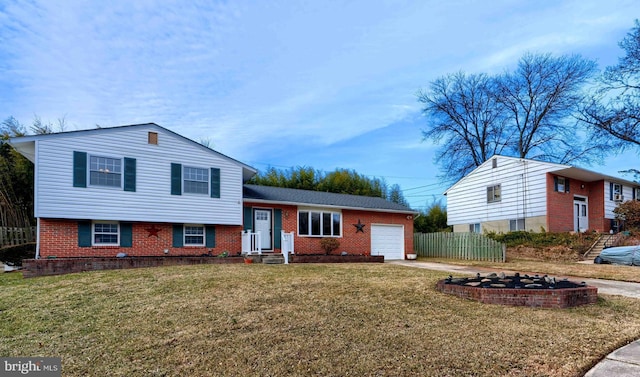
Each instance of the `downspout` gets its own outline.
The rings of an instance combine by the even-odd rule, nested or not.
[[[35,259],[40,259],[40,218],[37,218],[36,221],[37,221],[36,230],[36,248]]]
[[[36,218],[36,248],[35,259],[40,259],[40,218],[38,215],[38,191],[39,171],[38,167],[39,155],[39,142],[34,140],[34,205],[34,215]]]

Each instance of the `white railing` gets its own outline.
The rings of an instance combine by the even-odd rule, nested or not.
[[[294,254],[294,232],[287,233],[281,230],[281,252],[284,258],[284,263],[288,265],[289,259],[289,253]]]
[[[242,232],[242,254],[249,254],[247,255],[256,254],[262,254],[261,241],[261,236],[260,232],[253,233],[247,230]]]

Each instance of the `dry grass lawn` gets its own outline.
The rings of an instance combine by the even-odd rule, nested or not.
[[[23,280],[19,274],[0,275],[0,356],[62,356],[63,376],[491,376],[580,376],[612,350],[640,337],[640,300],[601,295],[597,304],[564,310],[535,309],[482,304],[439,293],[434,288],[436,281],[449,274],[386,264],[318,265],[210,265],[96,272]]]

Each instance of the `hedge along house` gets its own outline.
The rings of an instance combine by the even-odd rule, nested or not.
[[[482,232],[486,231],[505,232],[519,230],[561,232],[594,230],[600,232],[619,231],[619,225],[614,215],[613,211],[618,204],[627,200],[640,200],[640,185],[634,182],[567,165],[495,155],[446,190],[448,223],[454,227],[454,232]]]
[[[37,221],[37,257],[112,257],[121,252],[132,256],[193,255],[231,253],[240,253],[244,229],[251,229],[254,224],[270,234],[264,238],[263,251],[279,252],[279,228],[298,233],[299,225],[290,222],[299,217],[296,200],[273,201],[273,197],[251,199],[243,205],[243,185],[257,172],[253,168],[153,123],[12,138],[9,144],[35,164],[34,210]],[[314,228],[309,230],[310,234],[297,234],[296,250],[305,251],[305,245],[322,236],[339,237],[347,250],[357,250],[351,243],[360,242],[366,247],[368,242],[347,237],[343,228],[346,221],[351,221],[352,208],[344,209],[349,216],[344,215],[342,208],[330,205],[325,208],[339,215],[340,233],[325,234],[324,229],[319,236]],[[381,224],[392,224],[403,228],[403,237],[410,240],[413,231],[412,222],[400,223],[399,216],[413,216],[411,209],[395,207],[382,211],[374,207],[363,212],[362,220],[372,219]],[[357,252],[368,254],[372,249],[364,247]],[[319,208],[318,203],[303,203],[311,208]],[[404,243],[402,253],[413,246]],[[315,224],[316,214],[311,214],[311,223]],[[265,221],[271,222],[268,229]]]

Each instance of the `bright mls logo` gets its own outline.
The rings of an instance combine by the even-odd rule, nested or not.
[[[21,376],[61,377],[61,358],[46,358],[24,357],[22,358],[0,358],[0,377]]]

